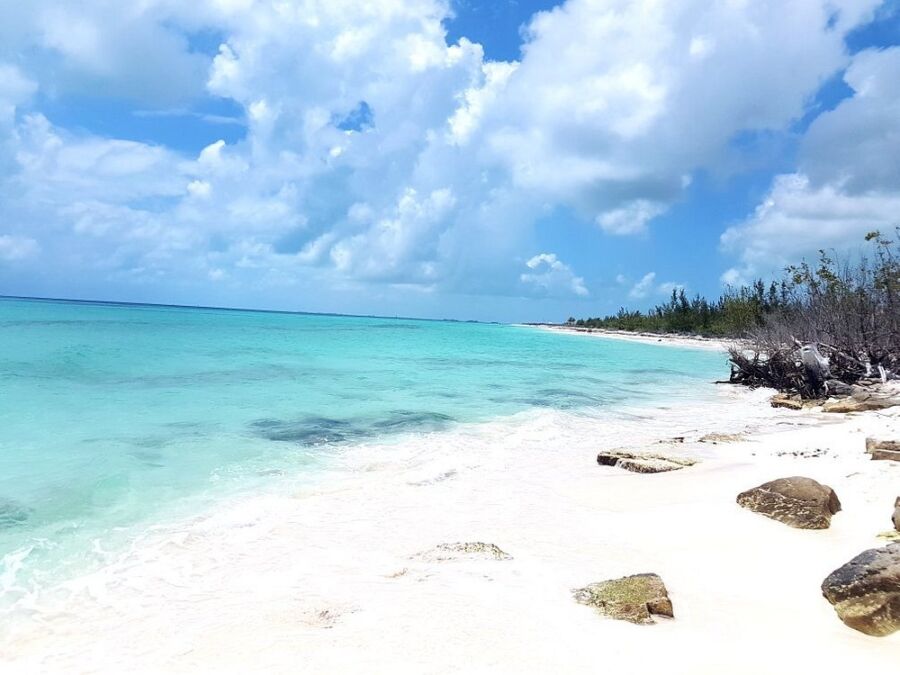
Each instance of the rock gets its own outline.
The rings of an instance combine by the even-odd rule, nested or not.
[[[0,499],[0,530],[19,526],[26,522],[31,514],[32,510],[15,501],[10,500]]]
[[[867,452],[875,450],[900,451],[900,441],[880,440],[869,437],[865,442]]]
[[[772,397],[770,401],[771,406],[777,408],[785,408],[793,410],[800,410],[804,407],[801,399],[797,396],[780,393]]]
[[[895,503],[895,507],[892,519],[895,529],[900,533],[900,497],[897,497]]]
[[[852,386],[838,380],[832,379],[826,382],[828,394],[836,396],[849,396],[852,394],[853,390]]]
[[[612,618],[629,621],[638,624],[654,624],[653,615],[674,617],[673,607],[662,579],[657,574],[645,573],[592,584],[583,588],[573,590],[573,596],[577,602],[594,607],[599,613]]]
[[[822,591],[827,600],[832,604],[840,619],[849,627],[871,636],[886,636],[900,629],[900,544],[890,544],[885,547],[865,551],[830,574],[822,583]]]
[[[877,440],[872,438],[866,438],[866,452],[871,455],[872,460],[883,460],[900,461],[900,442],[892,441]]]
[[[622,450],[612,450],[599,453],[597,457],[598,464],[605,466],[613,466],[637,473],[658,473],[676,470],[696,464],[696,460],[685,458],[667,456],[651,453],[626,451]]]
[[[860,388],[854,388],[852,395],[848,397],[828,402],[823,406],[823,412],[838,413],[861,412],[875,410],[880,410],[900,405],[900,400],[889,395],[877,394],[871,391]]]
[[[793,527],[803,529],[827,529],[830,525],[831,516],[841,510],[839,499],[831,488],[807,477],[789,477],[768,482],[738,495],[737,503],[741,506]]]
[[[509,560],[513,558],[494,544],[479,542],[458,542],[454,543],[441,543],[430,550],[419,553],[414,557],[429,561],[437,562],[470,558],[480,558],[498,560]]]
[[[746,437],[742,434],[713,433],[709,433],[700,438],[698,442],[715,444],[722,443],[727,443],[743,441]]]

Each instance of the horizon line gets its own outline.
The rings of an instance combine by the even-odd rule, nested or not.
[[[300,310],[287,310],[221,306],[125,301],[112,300],[12,295],[0,294],[0,300],[19,300],[45,302],[60,302],[77,304],[146,307],[177,309],[188,309],[277,314],[355,318],[422,321],[506,325],[513,325],[506,322],[494,321],[482,321],[474,319],[433,318],[396,315],[392,316],[373,314],[346,314],[335,312],[316,312]]]

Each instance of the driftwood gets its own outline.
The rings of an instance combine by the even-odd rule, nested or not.
[[[854,357],[841,350],[827,344],[801,343],[792,337],[790,345],[773,345],[757,341],[751,346],[734,346],[729,349],[731,365],[730,383],[754,387],[770,387],[785,392],[798,392],[803,399],[821,398],[830,394],[847,395],[849,386],[865,380],[871,381],[892,379],[896,376],[880,364],[874,370],[869,361]],[[829,356],[823,356],[822,351]]]

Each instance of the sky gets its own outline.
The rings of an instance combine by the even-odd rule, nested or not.
[[[725,286],[771,275],[824,247],[855,253],[869,230],[893,231],[900,217],[900,0],[452,0],[79,0],[0,0],[0,294],[326,312],[508,321],[555,321],[652,306],[681,286],[690,294],[717,295]]]

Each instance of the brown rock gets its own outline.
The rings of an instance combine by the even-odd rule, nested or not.
[[[840,413],[859,412],[886,409],[900,404],[900,400],[887,395],[879,395],[869,391],[861,390],[863,391],[854,391],[852,396],[828,402],[823,407],[823,412]]]
[[[878,440],[871,438],[866,438],[866,452],[871,455],[872,460],[883,460],[900,461],[900,442],[894,441],[888,441]]]
[[[737,503],[741,506],[793,527],[803,529],[827,529],[830,525],[831,516],[841,510],[839,499],[831,488],[807,477],[789,477],[768,482],[738,495]]]
[[[866,452],[872,452],[873,450],[877,450],[900,451],[900,441],[883,440],[875,439],[870,437],[865,440],[866,448]]]
[[[653,615],[674,617],[673,607],[666,588],[661,578],[657,574],[645,573],[597,583],[572,591],[576,602],[594,607],[599,613],[612,618],[629,621],[638,624],[654,624]]]
[[[872,636],[886,636],[900,629],[900,544],[891,544],[885,547],[865,551],[830,574],[822,583],[822,591],[827,600],[832,604],[840,619],[849,627]]]
[[[803,408],[803,403],[799,397],[780,393],[772,397],[770,401],[771,406],[777,408],[785,408],[795,410],[799,410]]]
[[[897,497],[895,504],[895,509],[893,514],[892,521],[896,530],[900,533],[900,497]]]
[[[677,470],[695,464],[696,460],[686,458],[667,456],[651,453],[626,451],[622,450],[612,450],[599,453],[597,457],[598,464],[605,466],[613,466],[637,473],[657,473]]]

